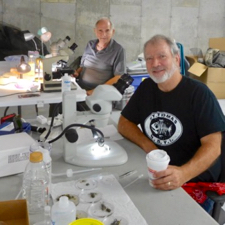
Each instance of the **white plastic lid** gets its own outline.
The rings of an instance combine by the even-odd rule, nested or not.
[[[64,208],[68,207],[69,203],[69,200],[67,196],[62,196],[61,198],[60,196],[59,202],[59,206],[60,208]]]
[[[159,150],[154,150],[147,154],[148,159],[156,161],[164,161],[168,160],[169,156],[168,156],[166,151],[158,149]]]

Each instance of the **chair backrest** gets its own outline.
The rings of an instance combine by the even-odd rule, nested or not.
[[[221,169],[220,182],[225,182],[225,132],[222,133],[222,137],[221,152]]]
[[[186,75],[185,64],[185,62],[184,49],[182,44],[177,42],[178,43],[176,43],[180,51],[180,72],[184,77]]]

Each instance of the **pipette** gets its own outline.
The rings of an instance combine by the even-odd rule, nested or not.
[[[142,177],[143,177],[143,174],[140,175],[135,179],[123,187],[124,189],[136,182],[136,181]]]
[[[63,173],[58,173],[56,174],[52,173],[52,176],[55,177],[62,176],[66,175],[67,177],[71,177],[74,175],[72,174],[77,174],[87,172],[99,170],[103,169],[101,168],[89,168],[91,169],[80,170],[74,171],[71,169],[67,169],[67,171]]]

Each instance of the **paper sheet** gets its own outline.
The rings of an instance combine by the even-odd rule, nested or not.
[[[72,181],[59,183],[55,184],[52,184],[52,197],[54,201],[58,197],[63,194],[67,194],[80,196],[84,193],[97,192],[101,193],[101,201],[112,204],[114,207],[112,215],[108,216],[107,219],[114,218],[118,218],[122,217],[126,219],[129,225],[136,225],[140,224],[143,225],[147,225],[147,223],[140,213],[115,177],[114,175],[103,175],[96,177],[85,178],[82,180]],[[77,206],[77,211],[81,210],[88,213],[88,217],[94,217],[90,213],[91,213],[90,209],[97,203],[88,203],[82,202],[82,198]],[[88,183],[87,189],[82,189],[82,184],[85,188],[86,184],[86,180]],[[96,218],[104,222],[104,218],[96,217]]]

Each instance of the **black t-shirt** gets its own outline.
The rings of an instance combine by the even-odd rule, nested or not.
[[[214,95],[204,83],[183,76],[181,81],[176,88],[169,92],[163,92],[158,87],[150,78],[144,80],[133,95],[122,112],[123,116],[136,124],[140,124],[143,132],[147,137],[153,141],[158,148],[167,151],[171,159],[170,164],[179,166],[182,165],[191,159],[201,145],[200,139],[205,136],[212,133],[225,130],[225,119],[218,102]],[[215,179],[219,177],[219,172],[215,172]]]

